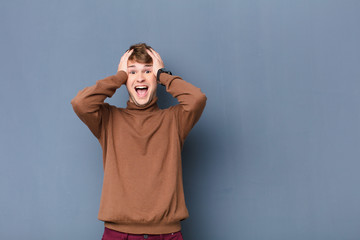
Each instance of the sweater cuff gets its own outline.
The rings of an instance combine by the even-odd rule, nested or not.
[[[160,84],[164,85],[165,87],[168,83],[168,82],[175,78],[180,78],[180,77],[168,74],[169,73],[161,73],[159,77]]]
[[[122,70],[118,71],[114,76],[115,76],[115,80],[120,84],[121,84],[121,85],[126,83],[128,76],[126,72]]]

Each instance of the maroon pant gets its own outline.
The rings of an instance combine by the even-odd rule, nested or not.
[[[133,234],[116,231],[105,227],[104,233],[102,239],[103,240],[183,240],[182,234],[181,231],[165,234],[156,234],[158,235],[150,234]]]

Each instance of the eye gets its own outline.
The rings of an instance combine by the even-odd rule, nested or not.
[[[129,74],[135,74],[135,71],[130,71]]]
[[[150,70],[146,70],[145,73],[151,73],[151,71]]]

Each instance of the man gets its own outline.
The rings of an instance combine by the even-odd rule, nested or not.
[[[189,217],[184,197],[182,175],[181,152],[185,139],[202,114],[207,99],[200,89],[185,81],[180,76],[172,76],[170,71],[165,70],[161,56],[149,46],[143,43],[131,46],[121,58],[116,74],[97,81],[95,85],[80,90],[75,98],[71,100],[74,111],[87,126],[98,140],[103,150],[103,157],[104,177],[98,219],[104,221],[105,229],[103,239],[125,239],[130,235],[138,236],[142,239],[182,239],[180,221]],[[165,109],[158,109],[156,92],[157,84],[162,84],[170,94],[178,100],[179,104]],[[129,95],[126,108],[119,108],[104,102],[107,97],[112,97],[116,90],[125,84]]]

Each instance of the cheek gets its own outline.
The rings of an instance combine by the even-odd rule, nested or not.
[[[126,82],[126,86],[127,88],[131,88],[131,87],[133,84],[133,79],[130,77],[129,76]]]
[[[153,76],[152,76],[148,78],[148,82],[151,83],[152,86],[155,87],[157,86],[156,78]]]
[[[152,93],[157,91],[157,86],[152,86]]]
[[[157,87],[157,85],[156,81],[152,81],[151,84],[153,91],[156,91]]]

